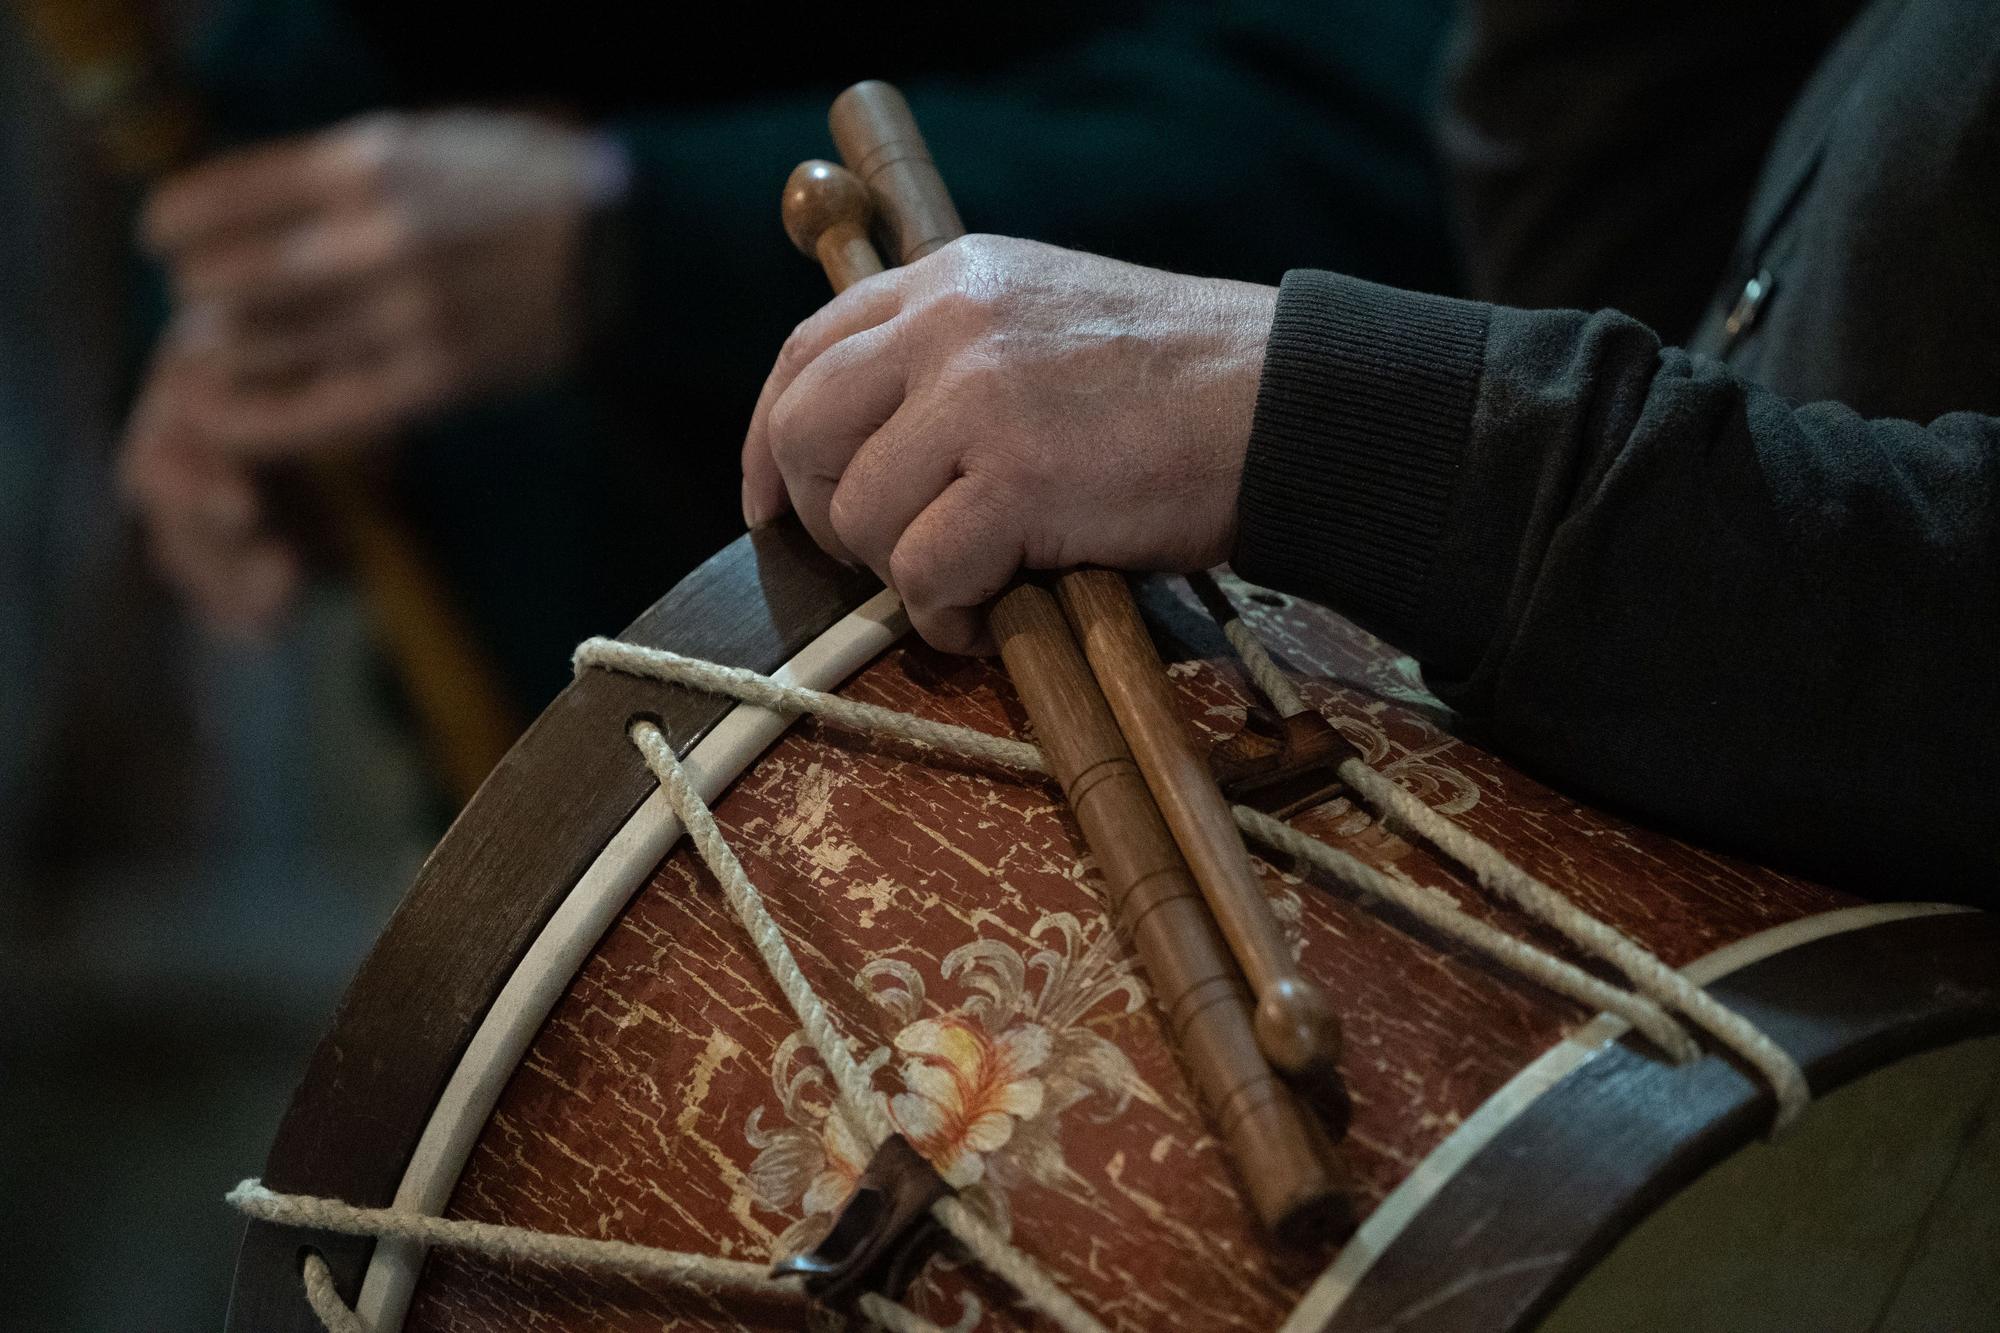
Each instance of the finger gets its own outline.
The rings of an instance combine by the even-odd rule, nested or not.
[[[169,179],[152,194],[141,216],[141,241],[157,254],[171,254],[199,245],[288,223],[315,211],[368,195],[381,185],[398,122],[389,117],[376,117],[335,131],[235,151],[213,159]]]
[[[442,298],[431,283],[412,275],[289,308],[285,313],[213,324],[186,337],[190,355],[200,358],[208,372],[248,385],[293,378],[381,360],[391,348],[445,335]]]
[[[188,596],[206,601],[219,581],[225,566],[255,540],[253,531],[231,529],[210,524],[201,511],[198,492],[163,490],[145,514],[156,562],[172,583]]]
[[[810,364],[771,407],[767,415],[767,447],[802,522],[827,550],[843,559],[856,558],[831,521],[829,510],[834,493],[852,456],[902,407],[906,372],[895,350],[894,322],[865,330],[832,346]]]
[[[152,380],[141,392],[124,429],[118,452],[117,479],[120,496],[129,503],[144,506],[163,484],[163,474],[182,464],[180,457],[185,448],[177,436],[178,406],[166,403],[168,391],[160,382],[160,367],[156,364]]]
[[[321,209],[277,229],[190,249],[173,263],[172,281],[175,297],[182,305],[197,310],[214,309],[221,318],[240,320],[268,313],[283,314],[288,307],[359,287],[419,258],[426,247],[419,229],[403,209],[382,205],[358,211],[338,208]]]
[[[258,530],[263,518],[263,506],[253,481],[246,471],[235,467],[209,467],[198,464],[174,476],[170,484],[179,493],[170,499],[189,527],[211,543],[231,544],[245,542]]]
[[[743,480],[742,489],[743,516],[746,527],[755,528],[778,517],[791,505],[782,473],[770,450],[765,422],[771,404],[780,389],[775,367],[761,388],[740,455]]]
[[[123,462],[121,479],[127,496],[151,522],[197,532],[215,540],[236,541],[248,537],[263,521],[263,506],[252,477],[233,461],[183,443],[166,443],[149,449],[132,451]]]
[[[203,391],[192,395],[187,412],[201,438],[213,448],[244,458],[267,458],[322,453],[369,443],[450,402],[461,377],[454,352],[431,339],[387,349],[372,361],[336,367],[295,381],[267,387],[242,385],[202,375]]]
[[[959,478],[960,441],[930,426],[932,415],[907,402],[890,419],[866,438],[845,465],[828,500],[828,525],[842,547],[886,582],[891,583],[891,557],[905,530]]]
[[[986,604],[1003,591],[1025,562],[1025,539],[1018,526],[1005,520],[985,482],[966,476],[954,482],[907,527],[890,558],[890,585],[898,592],[917,632],[931,645],[948,652],[985,655],[994,651],[986,624]]]
[[[206,544],[182,536],[178,539],[163,537],[155,547],[159,562],[169,581],[206,624],[233,637],[256,638],[268,634],[295,597],[303,576],[297,554],[287,544],[270,537],[232,545]]]
[[[764,385],[753,412],[743,450],[747,503],[750,478],[757,478],[758,500],[770,499],[772,474],[767,428],[770,410],[799,374],[826,349],[851,336],[891,320],[902,306],[902,276],[897,269],[858,282],[796,327],[784,345]],[[754,512],[746,508],[745,518],[752,526],[782,511]]]
[[[301,566],[295,550],[275,539],[265,539],[244,550],[226,568],[226,585],[209,609],[210,623],[235,636],[262,639],[270,634],[296,599],[302,579]]]
[[[156,563],[172,585],[197,606],[205,620],[250,625],[264,623],[283,605],[298,577],[297,558],[288,545],[261,530],[263,512],[251,479],[243,469],[211,461],[183,459],[179,468],[166,472],[145,513]]]

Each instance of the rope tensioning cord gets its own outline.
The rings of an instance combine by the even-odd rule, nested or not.
[[[1486,890],[1507,899],[1623,973],[1634,988],[1626,990],[1465,912],[1448,894],[1371,865],[1244,804],[1231,807],[1239,827],[1254,839],[1395,905],[1435,930],[1574,1002],[1620,1017],[1679,1064],[1699,1057],[1699,1048],[1670,1009],[1743,1058],[1771,1083],[1777,1102],[1774,1133],[1798,1118],[1810,1096],[1802,1071],[1770,1038],[1653,955],[1353,755],[1340,761],[1335,773],[1389,824],[1430,844],[1465,868]],[[388,1209],[359,1208],[339,1200],[275,1193],[248,1179],[227,1196],[230,1203],[259,1220],[347,1234],[390,1237],[506,1259],[527,1259],[717,1290],[797,1292],[800,1281],[743,1261]],[[896,1131],[871,1077],[858,1063],[663,733],[650,721],[637,721],[629,733],[705,865],[715,877],[836,1086],[839,1110],[859,1137],[877,1149]],[[1026,773],[1047,773],[1040,751],[1031,744],[799,687],[750,671],[607,638],[592,638],[575,650],[574,670],[605,669],[729,697],[786,716],[811,715],[838,727]],[[1011,1284],[1022,1299],[1071,1333],[1103,1333],[1102,1327],[1041,1266],[949,1195],[932,1206],[932,1214],[971,1256]],[[1253,683],[1283,717],[1310,707],[1241,616],[1230,616],[1223,627]],[[302,1275],[309,1303],[329,1333],[368,1333],[360,1318],[340,1300],[323,1258],[309,1254]],[[859,1312],[893,1333],[933,1333],[934,1325],[876,1292],[859,1297]]]

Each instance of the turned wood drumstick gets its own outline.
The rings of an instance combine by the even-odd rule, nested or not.
[[[1235,1164],[1259,1220],[1281,1238],[1300,1239],[1341,1215],[1345,1190],[1325,1150],[1324,1137],[1258,1048],[1240,975],[1135,764],[1121,732],[1053,596],[1043,587],[1022,584],[996,606],[991,622],[1002,656],[1110,890],[1114,917],[1140,958],[1167,1020],[1168,1031]],[[802,252],[820,259],[836,291],[883,268],[867,237],[871,208],[869,193],[852,174],[827,162],[802,163],[787,182],[782,202],[787,233]]]
[[[866,186],[847,168],[816,158],[800,163],[787,180],[781,202],[782,218],[789,238],[803,254],[820,262],[836,294],[861,279],[882,272],[884,266],[868,234],[874,211]]]
[[[1264,892],[1227,802],[1179,713],[1163,666],[1141,619],[1124,576],[1105,568],[1065,572],[1056,582],[1060,602],[1166,822],[1257,997],[1255,1024],[1260,1046],[1275,1065],[1289,1074],[1317,1080],[1334,1078],[1340,1045],[1340,1027],[1324,990],[1300,975],[1288,942]]]
[[[1177,713],[1162,665],[1145,632],[1122,574],[1087,569],[1059,575],[1055,585],[1091,665],[1158,805],[1256,997],[1256,1034],[1267,1059],[1287,1074],[1322,1082],[1334,1078],[1340,1040],[1338,1022],[1325,991],[1302,976],[1221,793]],[[842,157],[868,187],[876,210],[886,219],[902,263],[911,263],[963,234],[964,228],[905,100],[892,85],[870,80],[847,89],[833,104],[829,124]]]

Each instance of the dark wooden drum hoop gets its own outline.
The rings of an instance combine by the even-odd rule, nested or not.
[[[684,755],[735,706],[728,700],[605,672],[589,672],[566,688],[505,757],[436,848],[350,985],[286,1112],[264,1168],[265,1184],[280,1191],[337,1197],[362,1206],[389,1206],[442,1092],[489,1008],[555,910],[655,785],[635,750],[621,739],[632,716],[653,716]],[[1440,1183],[1409,1183],[1388,1198],[1307,1299],[1326,1303],[1326,1331],[1394,1326],[1426,1332],[1530,1328],[1647,1213],[1763,1132],[1773,1109],[1768,1091],[1719,1055],[1670,1067],[1609,1036],[1603,1017],[1544,1056],[1439,1148],[1461,1157]],[[1728,947],[1687,969],[1796,1058],[1820,1095],[1916,1052],[2000,1031],[2000,917],[1889,904],[1811,917]],[[690,574],[623,633],[629,641],[767,672],[786,662],[878,591],[873,581],[822,556],[793,524],[748,534]],[[304,1299],[299,1266],[308,1250],[322,1254],[350,1302],[359,1288],[374,1243],[251,1221],[242,1241],[227,1327],[236,1333],[316,1333],[320,1325]],[[1451,1300],[1434,1300],[1440,1268],[1505,1274]],[[1505,1227],[1476,1225],[1505,1199]],[[1916,884],[1883,886],[1884,894],[1922,893]]]

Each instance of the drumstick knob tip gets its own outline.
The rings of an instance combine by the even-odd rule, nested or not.
[[[782,198],[782,215],[786,232],[796,247],[808,257],[816,256],[819,239],[832,228],[846,223],[864,235],[870,223],[873,207],[867,187],[856,175],[836,163],[815,159],[800,163],[787,179]]]
[[[1254,1016],[1254,1028],[1258,1045],[1272,1065],[1285,1075],[1314,1077],[1331,1071],[1341,1049],[1340,1024],[1325,991],[1311,982],[1295,976],[1281,978],[1268,985],[1259,997]]]

